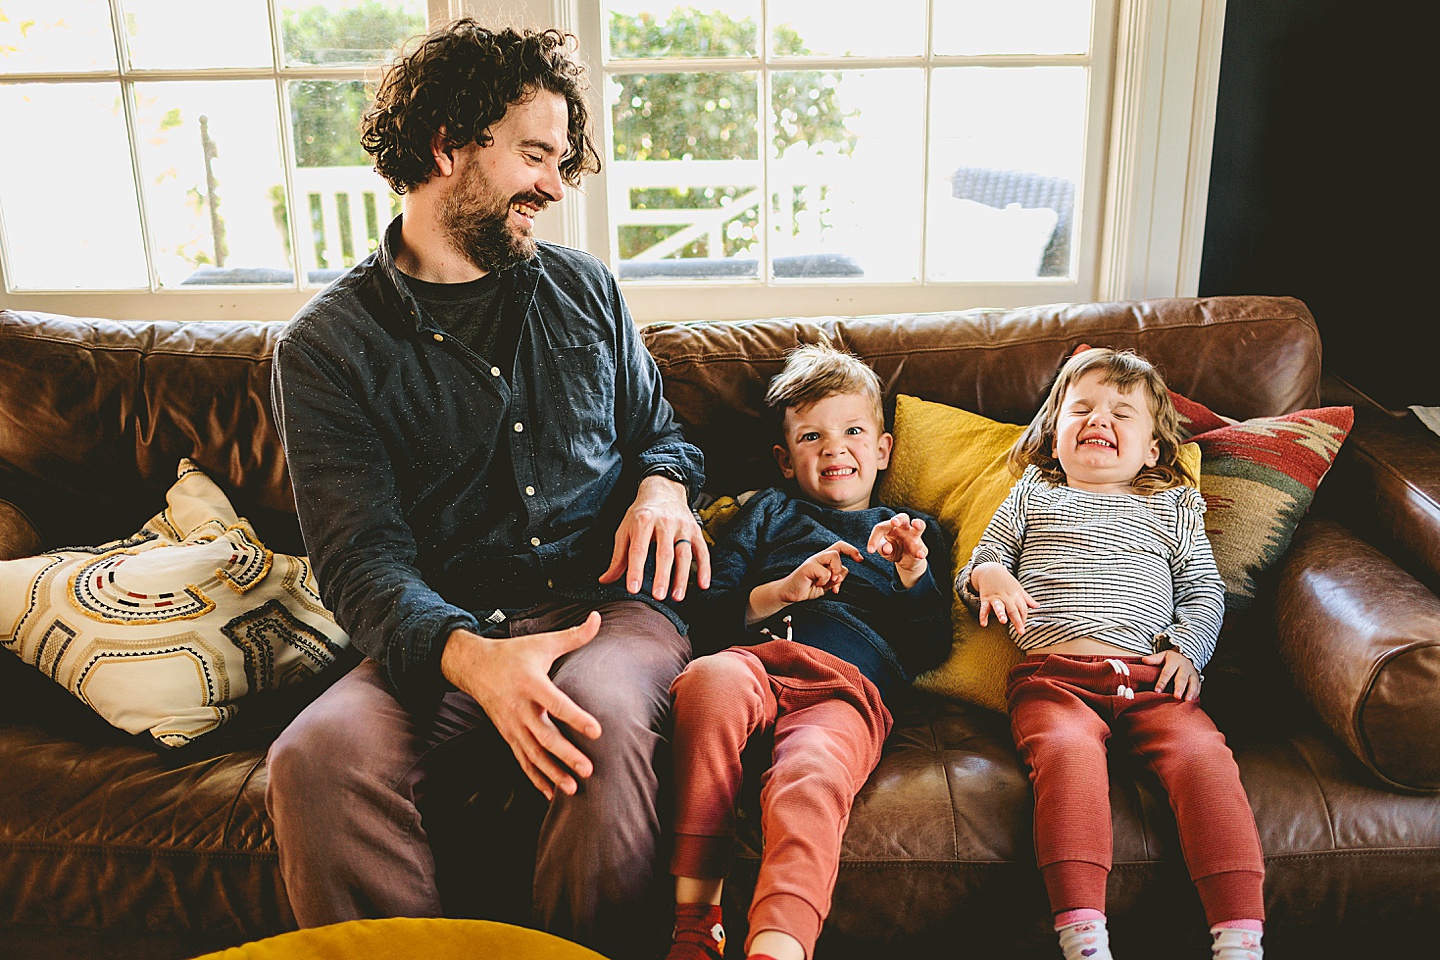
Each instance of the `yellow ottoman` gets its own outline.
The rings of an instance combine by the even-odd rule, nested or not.
[[[297,930],[205,955],[195,960],[606,960],[601,954],[561,938],[535,930],[492,921],[430,918],[392,918],[355,920],[322,927]]]

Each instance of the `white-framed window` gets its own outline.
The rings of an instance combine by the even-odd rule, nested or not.
[[[606,165],[572,212],[566,227],[619,273],[632,309],[639,320],[874,313],[1193,294],[1197,279],[1224,2],[1143,0],[902,0],[599,0],[593,3],[550,3],[555,12],[570,14],[597,79],[594,102]]]
[[[448,2],[431,0],[0,0],[0,107],[10,147],[0,153],[0,260],[6,305],[103,315],[208,317],[286,315],[329,280],[368,254],[399,205],[359,144],[357,125],[380,67],[403,41],[450,14]]]
[[[335,43],[339,21],[367,12],[408,16],[399,34],[464,13],[498,25],[559,26],[576,34],[593,76],[592,120],[606,168],[539,221],[540,236],[588,249],[612,264],[637,320],[871,313],[1192,294],[1197,281],[1224,0],[892,0],[886,5],[833,0],[0,0],[0,110],[13,141],[38,147],[0,158],[0,306],[122,317],[283,319],[373,243],[394,201],[358,150],[354,130],[364,87],[401,35]],[[66,18],[48,47],[33,24]],[[301,15],[327,40],[296,41]]]
[[[667,291],[680,278],[723,289],[719,303],[830,302],[951,304],[957,296],[1030,302],[1073,299],[1093,265],[1096,233],[1080,236],[1086,209],[1098,199],[1105,135],[1102,119],[1108,102],[1114,4],[1104,0],[1035,0],[1001,5],[985,0],[890,0],[882,20],[869,0],[602,0],[596,40],[606,156],[603,204],[589,203],[589,245],[603,248],[621,280],[635,280],[633,299]],[[598,25],[581,18],[588,37]]]

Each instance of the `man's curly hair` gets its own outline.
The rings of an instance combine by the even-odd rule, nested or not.
[[[588,133],[588,110],[584,95],[587,84],[585,66],[574,57],[574,37],[555,29],[517,32],[509,28],[492,31],[465,17],[428,33],[412,50],[387,68],[374,102],[361,120],[361,146],[375,158],[375,168],[399,195],[426,181],[434,170],[431,139],[443,126],[447,143],[453,147],[493,142],[486,130],[505,116],[510,106],[525,101],[542,89],[564,96],[568,107],[568,147],[558,165],[563,182],[577,187],[583,174],[599,172],[600,157]]]

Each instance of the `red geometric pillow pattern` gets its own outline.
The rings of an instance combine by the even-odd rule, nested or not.
[[[1180,418],[1181,429],[1186,436],[1191,436],[1228,425],[1235,425],[1237,421],[1217,415],[1202,404],[1191,400],[1170,389],[1169,394]]]
[[[1327,407],[1230,423],[1198,403],[1171,392],[1191,432],[1187,439],[1201,447],[1200,491],[1207,504],[1206,529],[1226,590],[1226,611],[1241,611],[1254,600],[1257,577],[1283,554],[1291,541],[1296,526],[1307,511],[1318,487],[1354,424],[1354,409],[1347,406]]]
[[[1249,606],[1256,594],[1256,578],[1282,555],[1293,538],[1295,527],[1308,509],[1321,482],[1354,424],[1354,409],[1347,406],[1326,407],[1240,422],[1217,414],[1205,406],[1170,389],[1170,396],[1180,417],[1182,434],[1201,449],[1200,491],[1207,504],[1206,529],[1226,591],[1226,612],[1237,612]],[[1072,356],[1090,348],[1082,343],[1072,351]]]

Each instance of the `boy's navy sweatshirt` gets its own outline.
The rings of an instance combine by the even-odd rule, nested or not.
[[[952,638],[949,540],[938,522],[925,514],[877,506],[850,512],[824,507],[775,487],[755,493],[729,522],[711,552],[712,578],[709,590],[691,589],[679,609],[689,622],[696,656],[735,645],[750,645],[771,639],[760,632],[767,627],[775,637],[786,637],[785,617],[789,616],[792,640],[814,646],[853,664],[885,695],[897,681],[908,683],[915,675],[939,664],[949,654]],[[770,618],[747,627],[744,618],[749,595],[756,586],[788,576],[807,559],[842,539],[866,554],[863,563],[841,556],[848,573],[839,593],[788,605]],[[927,571],[910,589],[903,588],[892,561],[864,551],[873,526],[902,512],[926,522],[923,538],[929,550]]]

